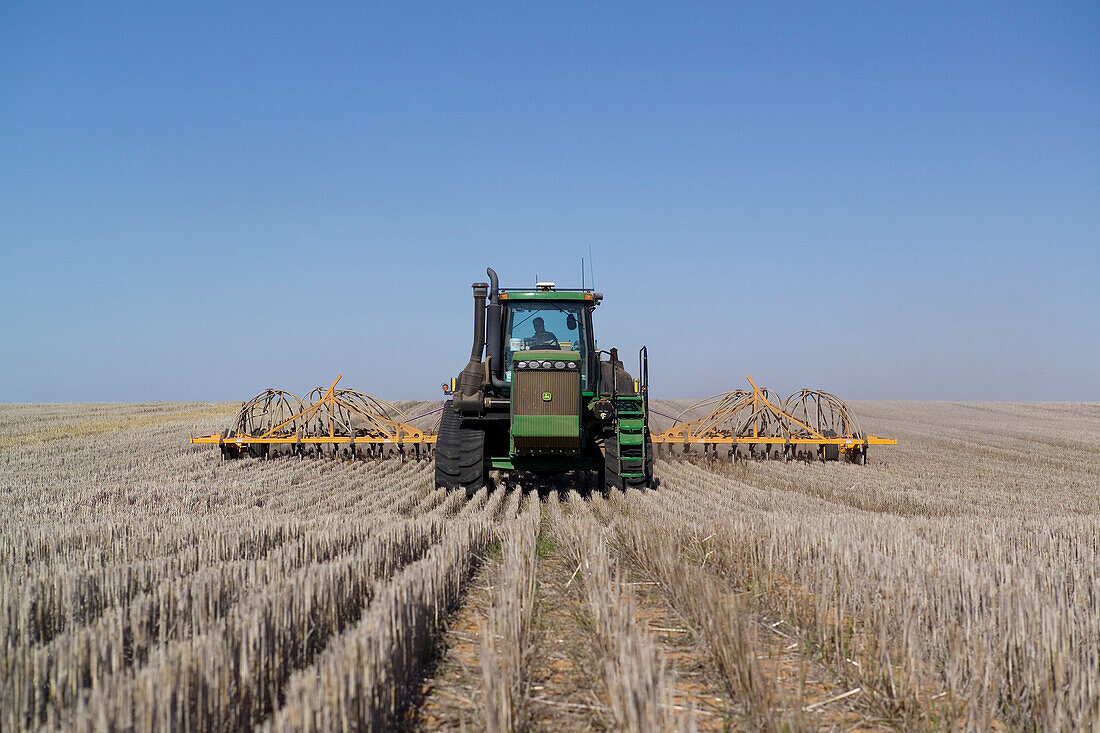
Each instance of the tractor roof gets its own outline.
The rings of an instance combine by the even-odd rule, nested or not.
[[[501,289],[500,299],[504,301],[523,300],[544,301],[551,300],[562,301],[560,300],[586,302],[598,304],[602,298],[602,294],[587,289],[581,290],[511,290]]]

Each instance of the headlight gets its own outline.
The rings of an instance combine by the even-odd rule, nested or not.
[[[575,362],[568,362],[566,366],[570,369],[576,369],[577,367],[577,363]]]
[[[540,365],[542,367],[540,368],[548,369],[551,367],[551,363],[548,361],[542,361]]]
[[[522,369],[527,368],[527,363],[526,361],[522,361],[518,363],[518,368]]]
[[[554,363],[554,368],[559,369],[564,369],[565,367],[565,362],[561,361],[558,361]]]

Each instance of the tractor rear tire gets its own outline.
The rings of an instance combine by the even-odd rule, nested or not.
[[[486,482],[485,459],[485,430],[471,421],[464,420],[453,410],[453,402],[448,400],[443,408],[435,450],[435,484],[450,491],[465,490],[468,497],[472,497]]]

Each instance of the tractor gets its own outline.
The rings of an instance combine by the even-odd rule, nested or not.
[[[468,365],[443,389],[451,396],[442,411],[435,449],[435,485],[471,496],[489,481],[489,471],[551,475],[574,471],[595,472],[600,489],[652,488],[653,484],[653,450],[649,423],[647,350],[640,348],[638,379],[632,377],[619,359],[617,349],[598,351],[592,315],[604,296],[590,289],[561,289],[551,282],[538,282],[533,289],[501,289],[494,269],[487,268],[488,283],[473,283],[474,315],[473,342]]]

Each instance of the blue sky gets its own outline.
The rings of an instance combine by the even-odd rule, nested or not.
[[[325,4],[5,4],[0,21],[0,401],[244,399],[270,385],[303,392],[344,372],[344,383],[393,399],[430,397],[465,364],[471,332],[470,286],[492,264],[506,285],[530,285],[536,276],[578,287],[581,259],[591,248],[596,285],[607,297],[596,316],[599,344],[631,352],[648,343],[654,393],[694,397],[744,386],[744,373],[781,392],[817,386],[854,399],[1100,400],[1100,5],[1093,3],[915,3],[845,4]]]

